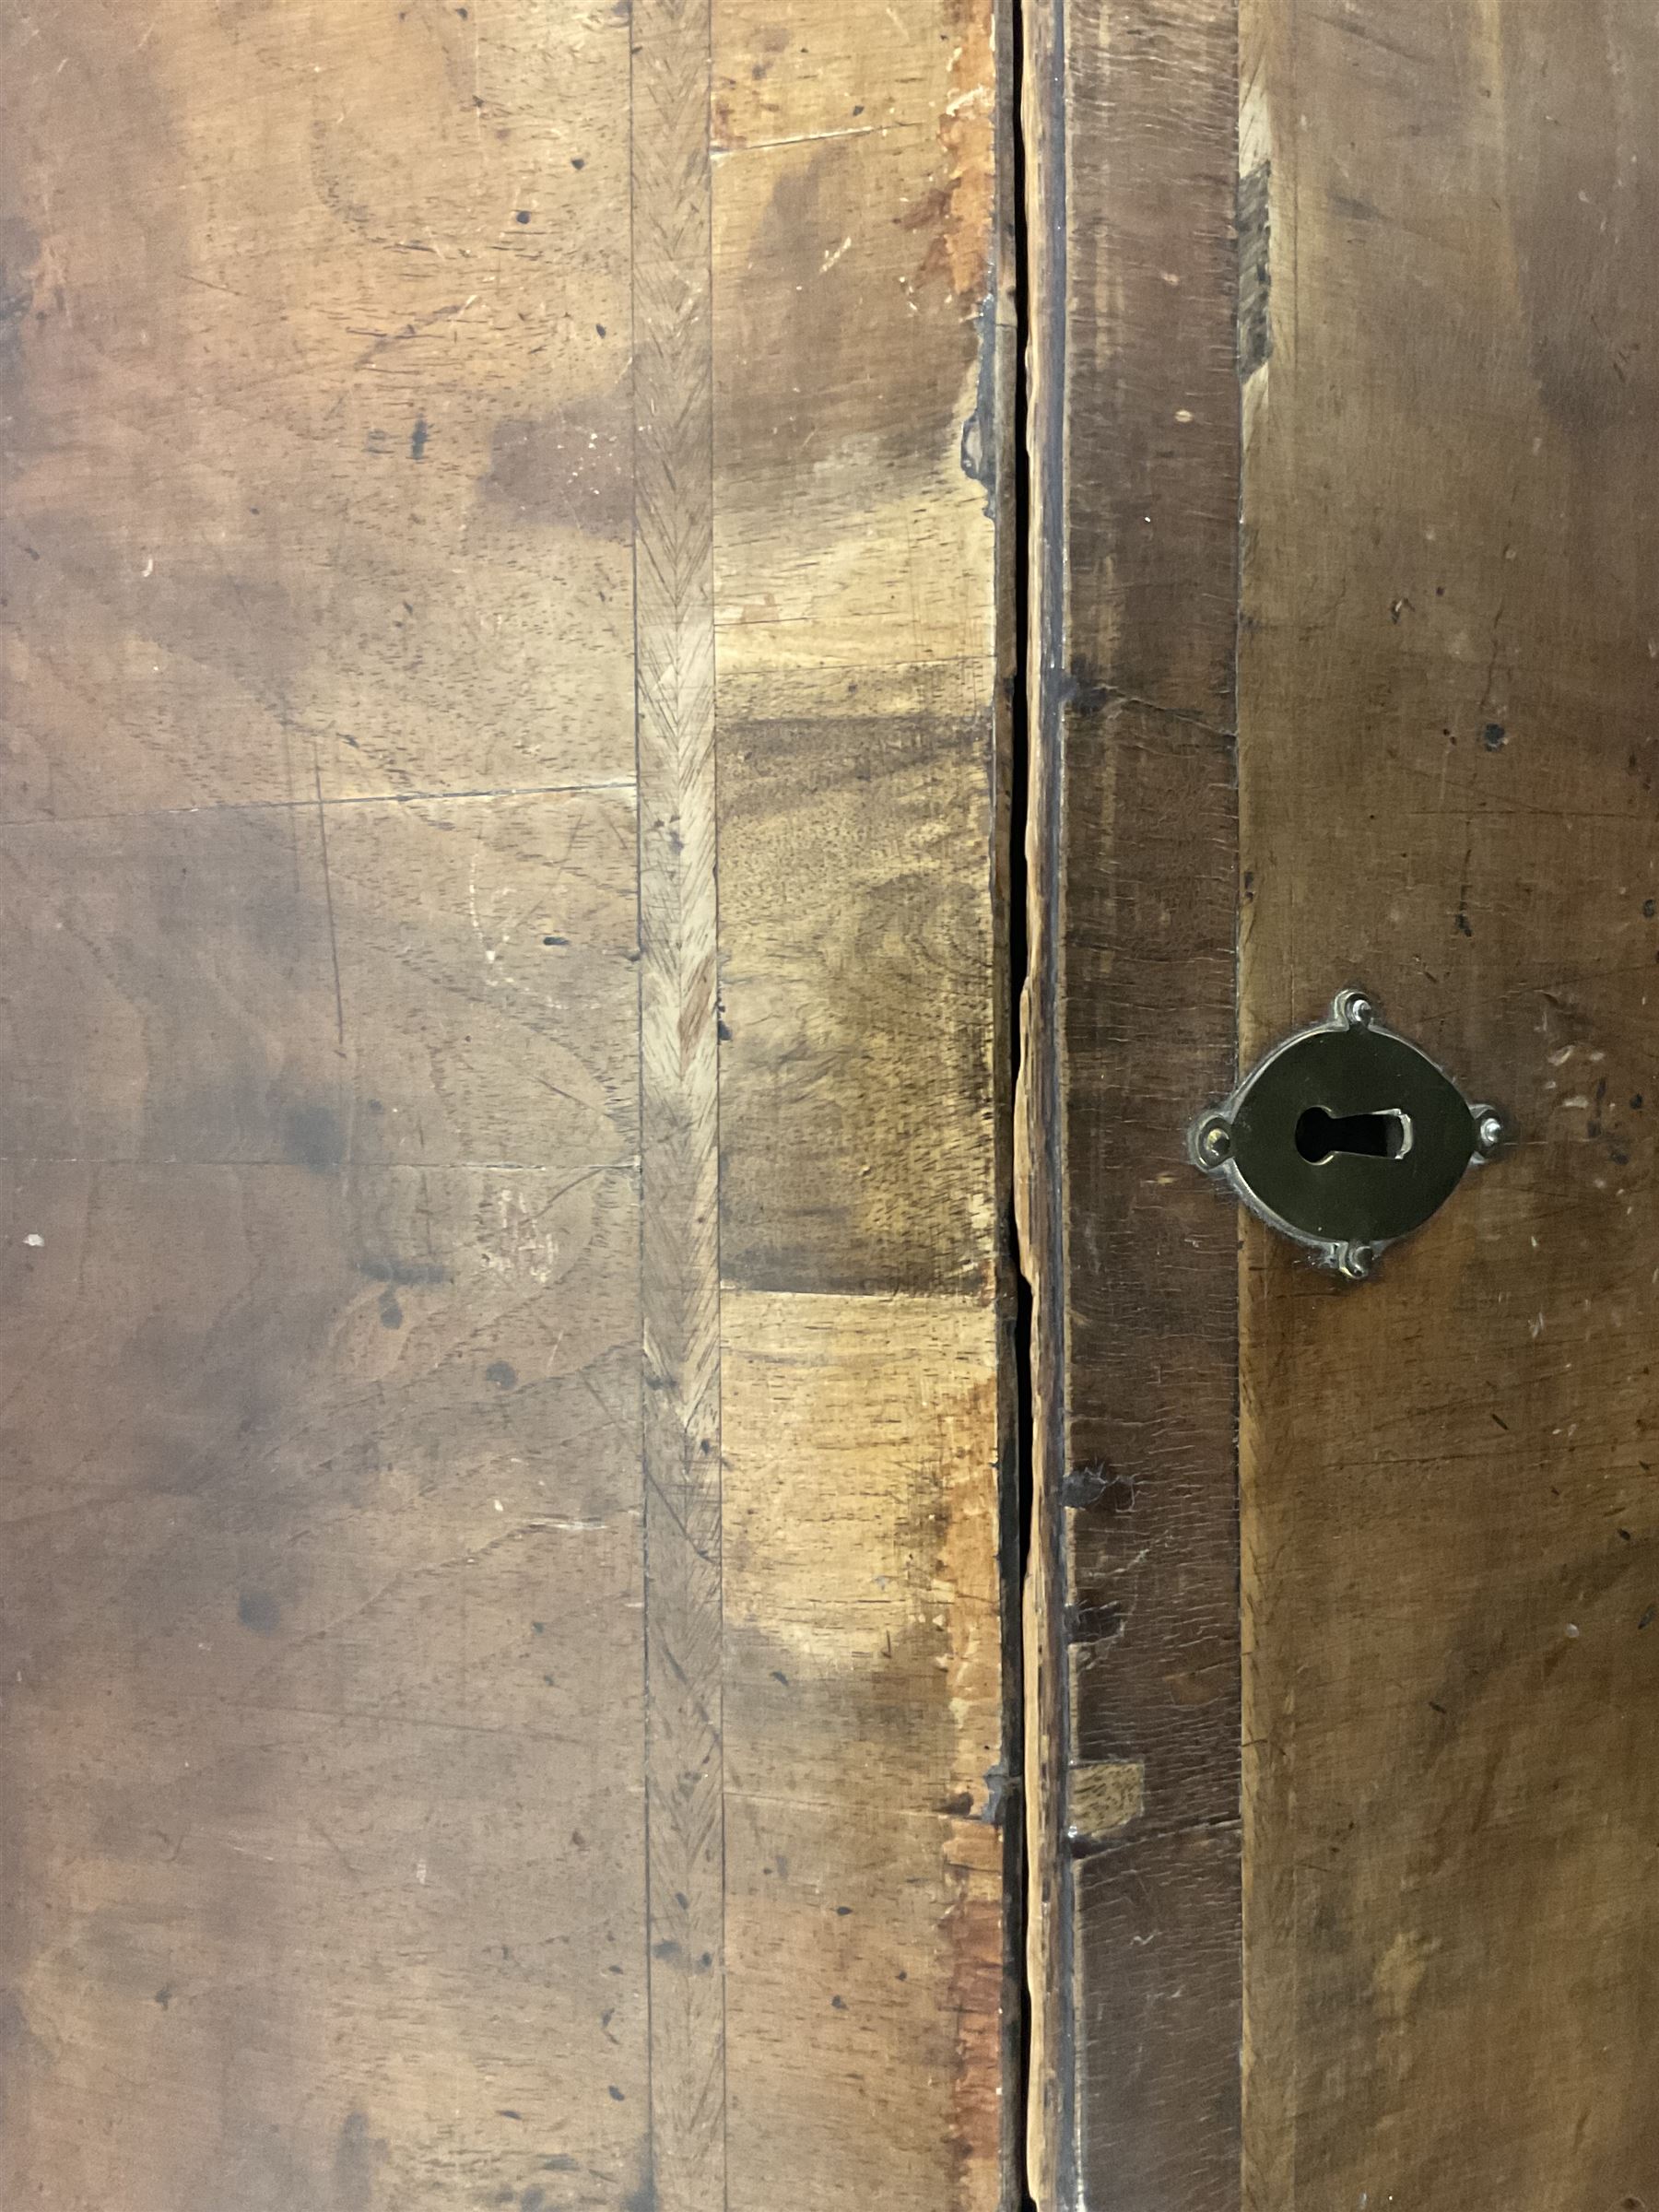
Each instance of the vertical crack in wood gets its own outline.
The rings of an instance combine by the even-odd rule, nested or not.
[[[635,0],[632,18],[631,121],[636,679],[641,947],[641,1290],[645,1586],[647,1898],[652,2173],[642,2198],[659,2212],[715,2212],[725,2202],[724,1845],[723,1779],[716,825],[713,692],[710,108],[711,19],[708,0]]]
[[[1004,1318],[999,1444],[1005,1759],[1011,1784],[1005,1862],[1005,2202],[1008,2212],[1034,2212],[1030,2151],[1037,2036],[1030,1971],[1031,1802],[1028,1790],[1026,1606],[1034,1525],[1035,1289],[1025,1244],[1025,1148],[1018,1130],[1025,1099],[1024,1020],[1030,984],[1030,874],[1027,847],[1032,818],[1030,672],[1031,470],[1027,420],[1031,330],[1025,123],[1026,0],[994,0],[997,80],[996,210],[998,315],[994,353],[997,603],[999,606],[996,845],[994,900],[998,952],[998,1178],[1006,1220],[998,1293]]]
[[[1059,908],[1062,751],[1060,720],[1063,664],[1066,229],[1065,13],[1059,0],[1029,0],[1020,7],[1021,76],[1019,109],[1024,365],[1019,429],[1024,447],[1024,601],[1020,610],[1025,934],[1015,1112],[1018,1241],[1028,1304],[1025,1448],[1030,1493],[1023,1593],[1029,2039],[1026,2167],[1030,2199],[1047,2212],[1063,2212],[1077,2197],[1076,2020],[1072,1994],[1072,1899],[1063,1840],[1068,1684],[1053,1632],[1065,1609],[1067,1562],[1061,1497],[1065,1462],[1064,1393],[1065,1322],[1061,1018],[1063,938]]]

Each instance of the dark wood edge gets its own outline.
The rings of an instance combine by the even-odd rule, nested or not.
[[[1157,2212],[1236,2212],[1240,2195],[1241,1936],[1236,1223],[1183,1158],[1187,1118],[1230,1084],[1236,1030],[1237,829],[1235,694],[1239,468],[1237,182],[1238,47],[1234,0],[1031,0],[1024,19],[1027,271],[1030,300],[1029,941],[1019,1089],[1021,1261],[1031,1296],[1031,1513],[1026,1637],[1032,2066],[1028,2161],[1036,2204]]]

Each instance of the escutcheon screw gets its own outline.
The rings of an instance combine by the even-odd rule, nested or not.
[[[1214,1117],[1203,1124],[1196,1134],[1195,1146],[1200,1163],[1207,1168],[1219,1167],[1231,1154],[1232,1143],[1230,1128],[1224,1119]]]

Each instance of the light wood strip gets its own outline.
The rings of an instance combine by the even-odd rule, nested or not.
[[[713,718],[710,20],[707,0],[645,0],[635,10],[632,81],[636,594],[641,1022],[641,1313],[648,1745],[646,1747],[652,2169],[660,2212],[711,2212],[724,2203],[724,1818],[723,1750],[718,1164],[717,898]]]

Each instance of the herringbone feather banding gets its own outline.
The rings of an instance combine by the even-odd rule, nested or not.
[[[636,0],[632,49],[636,717],[640,806],[642,1350],[652,2150],[658,2212],[716,2212],[725,2199],[716,901],[712,579],[710,18],[707,0]]]

